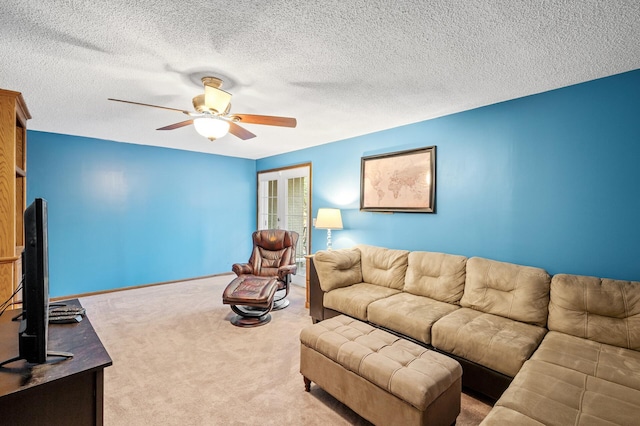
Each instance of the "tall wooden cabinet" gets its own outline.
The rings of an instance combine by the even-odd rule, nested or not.
[[[4,302],[10,298],[20,283],[22,273],[21,254],[24,247],[24,229],[23,216],[26,205],[26,121],[31,118],[21,93],[0,89],[0,303]]]

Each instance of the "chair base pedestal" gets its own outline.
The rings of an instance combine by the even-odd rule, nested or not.
[[[246,328],[256,327],[267,324],[271,321],[271,314],[267,313],[259,317],[249,317],[238,315],[236,315],[229,320],[235,326]]]
[[[288,299],[283,298],[274,302],[272,310],[280,310],[285,308],[289,306],[289,302],[290,303]]]

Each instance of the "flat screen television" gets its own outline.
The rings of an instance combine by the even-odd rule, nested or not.
[[[19,358],[31,363],[45,363],[47,359],[49,295],[48,244],[47,201],[41,198],[36,198],[25,211],[24,215],[25,237],[25,248],[23,254],[23,287],[22,291],[23,307],[23,313],[18,335],[19,341]]]
[[[48,356],[58,357],[62,359],[67,359],[73,357],[72,353],[56,351],[48,351],[49,297],[48,240],[48,214],[47,201],[41,198],[36,198],[27,208],[24,214],[25,246],[22,256],[23,279],[22,284],[22,312],[18,317],[21,321],[18,332],[18,338],[19,356],[0,363],[0,368],[17,360],[24,360],[32,364],[42,364],[47,362]]]
[[[22,267],[23,271],[22,282],[22,313],[13,320],[20,319],[18,334],[19,356],[0,363],[0,367],[22,359],[33,364],[41,364],[47,362],[49,302],[48,287],[49,282],[48,271],[48,240],[47,217],[47,201],[41,198],[36,198],[24,212],[25,246],[22,256]]]

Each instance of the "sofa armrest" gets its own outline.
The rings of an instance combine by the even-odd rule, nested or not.
[[[352,249],[342,249],[330,251],[318,251],[314,256],[314,262],[319,279],[319,283],[323,291],[327,292],[337,288],[349,286],[363,281],[363,276],[361,267],[360,250],[356,248]]]
[[[232,265],[232,271],[238,276],[245,274],[249,274],[249,275],[253,274],[253,266],[248,263],[237,263]]]

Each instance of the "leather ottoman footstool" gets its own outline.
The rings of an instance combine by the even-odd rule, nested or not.
[[[231,282],[225,289],[223,293],[223,304],[229,304],[231,308],[237,315],[231,318],[230,322],[234,325],[241,327],[253,327],[266,324],[272,319],[269,313],[273,309],[275,291],[276,293],[278,286],[277,278],[271,277],[262,277],[250,275],[240,275]]]
[[[305,388],[308,392],[312,381],[364,418],[377,425],[453,425],[460,411],[462,368],[458,362],[446,356],[344,315],[340,315],[309,326],[303,329],[300,334],[301,346],[300,371],[304,378]]]

